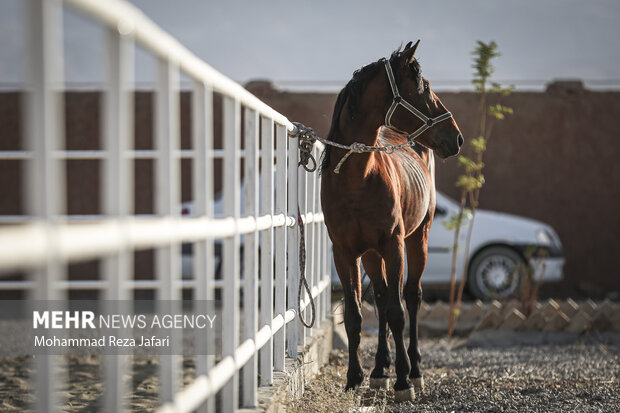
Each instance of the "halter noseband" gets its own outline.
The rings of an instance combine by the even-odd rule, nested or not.
[[[407,140],[412,141],[429,128],[446,119],[452,118],[452,114],[449,111],[434,118],[429,118],[400,96],[389,60],[386,59],[384,62],[388,78],[393,94],[393,100],[391,105],[386,114],[385,121],[385,126],[398,132],[404,132],[399,130],[391,124],[391,118],[397,107],[400,105],[424,122],[422,126],[412,133],[408,134]]]

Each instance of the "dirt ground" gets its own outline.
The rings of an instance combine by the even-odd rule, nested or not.
[[[348,356],[346,351],[336,349],[332,352],[330,364],[323,368],[319,377],[308,386],[302,399],[291,402],[292,411],[301,412],[523,412],[620,412],[620,348],[615,345],[605,345],[591,340],[568,345],[516,346],[505,348],[467,348],[465,339],[423,339],[421,343],[422,367],[425,380],[425,391],[412,402],[397,404],[393,402],[392,391],[376,391],[368,388],[367,378],[362,387],[353,392],[344,392]],[[376,347],[376,336],[367,333],[362,336],[361,353],[363,367],[367,376],[374,365],[374,354]],[[392,366],[391,377],[395,378]]]
[[[442,339],[421,339],[422,367],[425,378],[425,391],[412,402],[397,404],[393,402],[392,391],[376,391],[368,388],[367,380],[354,392],[344,392],[348,356],[344,350],[332,350],[330,364],[324,367],[318,377],[309,384],[302,399],[288,401],[289,411],[306,413],[325,412],[361,413],[378,412],[563,412],[620,412],[620,346],[606,345],[591,339],[567,345],[515,346],[504,348],[468,348],[464,337],[450,340]],[[99,359],[69,356],[61,370],[61,395],[64,399],[61,410],[67,412],[89,412],[102,411],[103,378]],[[32,372],[31,360],[24,358],[0,358],[0,412],[30,411],[34,397],[34,391],[28,377]],[[156,362],[153,358],[135,357],[133,361],[133,374],[125,377],[133,391],[127,402],[132,412],[153,412],[158,406],[159,383]],[[373,367],[377,336],[363,332],[361,350],[364,370],[367,376]],[[194,367],[191,359],[185,359],[184,364],[185,383],[190,382]],[[394,378],[393,366],[390,375]]]
[[[103,411],[103,401],[104,381],[100,358],[95,356],[89,357],[65,356],[65,363],[61,364],[59,375],[57,382],[65,384],[60,388],[59,396],[62,397],[60,411],[76,413],[80,412],[87,413]],[[32,362],[24,357],[6,357],[0,359],[0,412],[27,412],[32,411],[36,393],[28,377],[33,371]],[[126,401],[131,412],[142,413],[155,411],[159,405],[159,380],[156,358],[135,356],[132,363],[133,367],[132,374],[126,374],[124,379],[132,390]],[[184,384],[190,383],[195,372],[193,359],[183,359]]]

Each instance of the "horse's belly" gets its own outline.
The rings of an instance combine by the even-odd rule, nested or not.
[[[423,210],[417,210],[412,214],[403,214],[403,222],[404,222],[406,237],[412,233],[421,225],[425,218],[428,212],[428,208]]]
[[[401,205],[403,213],[403,220],[405,227],[407,233],[413,232],[424,220],[430,208],[432,198],[433,184],[427,169],[411,157],[411,161],[404,164],[403,173],[405,175],[403,181],[408,184],[402,188],[401,200]]]

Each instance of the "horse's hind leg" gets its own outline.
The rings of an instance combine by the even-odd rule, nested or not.
[[[358,259],[354,256],[346,251],[338,249],[334,246],[334,259],[337,271],[343,288],[345,305],[344,316],[345,328],[347,333],[349,356],[349,365],[347,375],[347,382],[345,390],[353,389],[362,383],[364,375],[361,367],[359,351],[362,318],[360,305],[361,303],[361,286],[360,273]]]
[[[414,396],[414,392],[408,377],[410,370],[410,361],[404,346],[403,332],[405,321],[404,309],[401,302],[404,273],[404,242],[402,236],[396,235],[384,243],[381,253],[385,261],[387,278],[387,293],[386,316],[394,339],[396,356],[395,363],[395,367],[397,378],[394,388],[396,401],[402,401],[413,400]]]
[[[421,277],[426,264],[427,256],[427,247],[428,235],[430,228],[430,222],[427,222],[422,225],[411,235],[405,241],[407,249],[408,269],[408,275],[404,293],[410,320],[410,340],[408,349],[408,353],[411,363],[411,371],[409,377],[412,379],[416,392],[422,393],[424,386],[423,378],[420,369],[421,356],[418,341],[418,313],[421,304],[422,298]]]
[[[389,382],[387,373],[391,362],[390,350],[387,339],[387,318],[386,314],[387,294],[387,286],[382,258],[375,251],[369,251],[362,256],[362,260],[364,267],[370,278],[373,286],[374,295],[378,313],[378,344],[375,359],[375,366],[370,375],[370,379],[369,384],[371,388],[386,388]]]

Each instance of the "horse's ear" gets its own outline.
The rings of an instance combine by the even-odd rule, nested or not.
[[[413,49],[412,53],[412,57],[415,52],[420,42],[420,40],[419,38],[413,46],[412,49]]]
[[[401,55],[404,61],[408,64],[412,63],[414,59],[414,55],[417,48],[419,44],[420,40],[419,40],[412,46],[411,47],[412,42],[409,42],[406,46]]]

